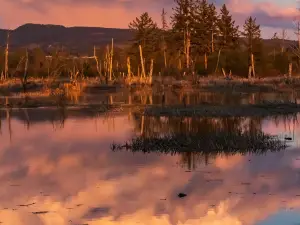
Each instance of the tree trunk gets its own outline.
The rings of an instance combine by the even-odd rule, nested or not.
[[[252,78],[251,77],[252,70],[252,66],[250,64],[248,72],[248,79]]]
[[[190,35],[189,31],[187,31],[186,38],[186,68],[189,69],[190,63]]]
[[[211,42],[211,52],[214,53],[214,33],[212,29],[212,32],[211,37],[212,35],[211,39],[212,37]]]
[[[24,94],[26,92],[27,78],[28,63],[28,51],[26,48],[26,54],[25,65],[23,78],[22,80]]]
[[[166,54],[166,50],[164,50],[164,63],[166,69],[167,67],[167,63]]]
[[[130,57],[127,57],[127,63],[128,75],[127,75],[129,79],[131,76],[131,68],[130,61]]]
[[[221,49],[219,49],[217,62],[215,71],[215,75],[217,73],[217,69],[218,69],[219,62],[221,51]]]
[[[140,57],[141,62],[142,72],[141,76],[144,77],[145,77],[145,73],[144,62],[143,56],[142,49],[141,45],[139,45]]]
[[[226,77],[226,73],[224,69],[225,68],[222,68],[222,72],[225,79]]]
[[[209,69],[208,68],[208,66],[207,62],[208,64],[207,59],[207,55],[206,52],[204,56],[205,64],[205,70]]]
[[[151,59],[150,70],[149,74],[150,80],[150,85],[152,83],[152,79],[153,69],[153,65],[154,61],[155,60]]]
[[[256,77],[255,72],[255,67],[254,60],[254,56],[255,55],[251,54],[251,62],[252,72],[254,79]]]
[[[289,63],[289,77],[292,77],[292,63]]]
[[[153,73],[153,65],[154,61],[152,58],[151,60],[149,73],[149,77],[152,77]]]
[[[180,70],[182,70],[182,65],[180,52],[179,51],[178,58],[178,70],[182,71]]]
[[[113,42],[113,38],[112,40],[112,44],[111,48],[110,61],[109,75],[109,79],[111,82],[112,78],[112,71],[113,57],[113,49],[114,45]]]
[[[4,78],[7,79],[8,77],[8,61],[9,45],[9,37],[10,35],[8,31],[7,36],[7,40],[5,52],[5,63]]]

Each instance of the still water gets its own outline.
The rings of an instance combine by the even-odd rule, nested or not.
[[[167,118],[154,119],[119,113],[113,116],[100,116],[94,117],[74,115],[63,119],[45,111],[28,110],[23,112],[1,112],[0,161],[0,224],[17,225],[76,225],[112,225],[117,224],[130,225],[134,224],[163,225],[226,224],[231,225],[294,225],[300,222],[300,153],[298,142],[300,127],[296,119],[300,119],[300,115],[294,119],[282,118],[227,119],[215,118],[200,121],[186,120],[184,129],[201,129],[201,126],[223,126],[231,132],[240,124],[248,124],[267,133],[278,135],[282,138],[286,136],[293,138],[287,150],[273,153],[223,156],[219,154],[211,158],[196,157],[192,154],[167,155],[155,153],[144,154],[138,152],[133,154],[129,151],[111,151],[111,142],[124,142],[137,135],[180,129],[176,124],[176,119],[165,122]],[[187,194],[186,198],[177,198],[180,192]]]

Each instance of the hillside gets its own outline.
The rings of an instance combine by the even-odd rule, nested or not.
[[[93,27],[66,27],[58,25],[25,24],[15,29],[11,33],[10,43],[12,47],[30,47],[39,46],[43,48],[54,45],[66,47],[70,49],[75,49],[80,52],[85,51],[88,49],[92,49],[94,45],[98,46],[102,46],[107,44],[111,42],[111,38],[114,38],[114,43],[117,45],[123,45],[132,39],[132,33],[129,29],[125,29]],[[1,46],[5,45],[6,41],[7,30],[0,29],[0,44]]]

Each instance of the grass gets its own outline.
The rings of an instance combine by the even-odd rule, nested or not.
[[[219,77],[211,77],[199,78],[197,84],[185,77],[184,80],[177,80],[171,77],[154,77],[150,83],[149,77],[143,78],[133,76],[129,79],[122,79],[116,80],[108,84],[104,84],[99,78],[86,78],[73,81],[68,78],[64,79],[61,78],[56,80],[50,79],[28,78],[26,92],[24,92],[20,79],[8,79],[0,83],[0,97],[10,97],[10,106],[19,108],[28,107],[55,106],[63,103],[67,107],[76,105],[80,106],[78,99],[83,96],[91,95],[100,96],[110,93],[127,90],[135,94],[147,91],[151,96],[161,94],[166,91],[169,91],[185,93],[209,91],[212,93],[218,93],[226,91],[227,93],[242,92],[264,92],[291,91],[300,86],[300,77],[290,79],[282,78],[274,78],[250,80],[246,79],[236,79],[229,81]],[[237,106],[225,106],[204,104],[200,104],[196,106],[171,106],[165,107],[153,106],[147,108],[145,104],[140,111],[145,111],[146,115],[196,116],[236,116],[259,115],[270,115],[284,113],[292,113],[299,112],[299,105],[292,104],[264,104],[259,105]],[[0,106],[5,106],[5,102],[0,99]],[[157,103],[158,95],[156,101]]]
[[[91,85],[98,85],[110,87],[117,84],[122,85],[158,85],[169,86],[175,88],[191,88],[197,90],[205,89],[208,90],[217,91],[232,90],[250,92],[272,92],[280,90],[285,90],[285,88],[300,88],[300,77],[289,78],[275,77],[273,78],[257,79],[250,80],[246,79],[235,78],[229,81],[224,79],[223,77],[215,77],[211,76],[207,77],[199,77],[191,79],[184,77],[180,80],[177,80],[171,77],[162,77],[158,76],[141,78],[136,76],[131,76],[133,77],[116,79],[108,84],[104,84],[99,77],[81,79],[75,82],[80,84]],[[66,83],[71,83],[72,81],[68,78],[61,78],[54,80],[50,78],[28,78],[26,87],[27,91],[44,90],[46,85],[49,88],[57,88]],[[18,93],[23,91],[21,79],[14,78],[12,79],[8,79],[0,82],[0,94],[5,94]],[[195,80],[197,81],[195,85]]]
[[[278,151],[283,150],[288,146],[283,142],[273,136],[265,134],[259,130],[254,133],[249,131],[242,132],[241,130],[237,130],[237,131],[230,133],[226,131],[209,131],[204,134],[190,133],[176,133],[164,135],[158,135],[150,137],[146,137],[140,136],[132,139],[129,143],[121,144],[112,144],[111,148],[113,151],[125,149],[134,152],[142,152],[146,153],[155,152],[169,154],[174,154],[184,152],[197,152],[205,154],[207,153],[212,154],[219,154],[223,153],[228,154],[234,154],[241,153],[239,154],[252,153],[263,153],[267,151]]]
[[[291,78],[285,77],[275,77],[248,79],[235,77],[231,80],[226,80],[219,77],[217,78],[209,76],[211,77],[199,78],[197,81],[198,85],[197,86],[204,89],[214,91],[222,91],[220,92],[226,91],[249,92],[282,92],[289,91],[292,89],[300,89],[300,77],[296,76]]]
[[[153,106],[146,108],[144,114],[148,116],[183,116],[187,117],[196,116],[218,116],[222,117],[227,116],[238,116],[236,117],[245,116],[263,116],[283,114],[291,114],[295,113],[300,112],[300,105],[296,103],[290,102],[267,102],[265,103],[256,104],[238,105],[220,105],[202,104],[190,106],[177,105],[169,106]]]

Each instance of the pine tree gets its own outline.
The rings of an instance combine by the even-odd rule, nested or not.
[[[172,22],[172,30],[174,35],[174,39],[176,46],[182,46],[177,49],[184,52],[186,59],[186,67],[189,68],[190,64],[190,55],[191,35],[193,19],[193,8],[194,10],[193,0],[175,0],[176,7],[172,9],[174,12],[172,18],[171,16]]]
[[[228,10],[225,4],[221,7],[220,18],[218,22],[218,27],[220,36],[220,40],[219,43],[221,48],[224,49],[232,49],[237,46],[239,37],[238,26],[235,25],[235,21],[233,20],[231,15],[230,15]]]
[[[210,29],[210,37],[211,35],[210,44],[210,48],[212,54],[215,50],[215,36],[216,38],[219,34],[218,27],[219,17],[217,12],[216,9],[215,5],[212,2],[209,6],[208,21],[207,19],[208,26]]]
[[[256,22],[256,18],[253,19],[250,15],[250,17],[246,19],[244,26],[243,25],[244,30],[242,33],[242,34],[246,39],[246,44],[249,54],[253,54],[257,52],[261,43],[261,36],[260,25],[257,25]]]
[[[139,47],[138,47],[140,44],[143,50],[143,54],[144,58],[149,59],[150,55],[151,55],[157,51],[159,47],[158,44],[159,43],[158,34],[159,30],[157,25],[149,15],[146,11],[138,18],[138,17],[133,21],[129,24],[129,28],[133,30],[135,33],[133,41],[132,48],[133,52],[138,52]]]
[[[173,7],[173,15],[171,18],[172,26],[173,30],[179,33],[181,33],[183,34],[187,29],[190,30],[193,19],[193,10],[194,6],[193,4],[193,0],[174,0],[176,5],[174,9]]]
[[[201,0],[196,2],[195,9],[193,16],[192,26],[193,28],[193,34],[192,43],[197,54],[203,55],[209,52],[210,46],[210,41],[211,37],[210,33],[210,29],[208,21],[210,19],[209,14],[210,13],[209,6],[206,0]]]
[[[249,70],[249,78],[251,75],[250,71],[252,70],[252,76],[256,77],[255,76],[255,67],[256,67],[254,62],[260,62],[261,54],[261,36],[260,25],[256,25],[256,18],[253,19],[250,15],[250,17],[246,19],[244,26],[243,25],[244,30],[242,33],[246,40],[246,46],[248,50],[249,56],[249,65],[251,70]]]

